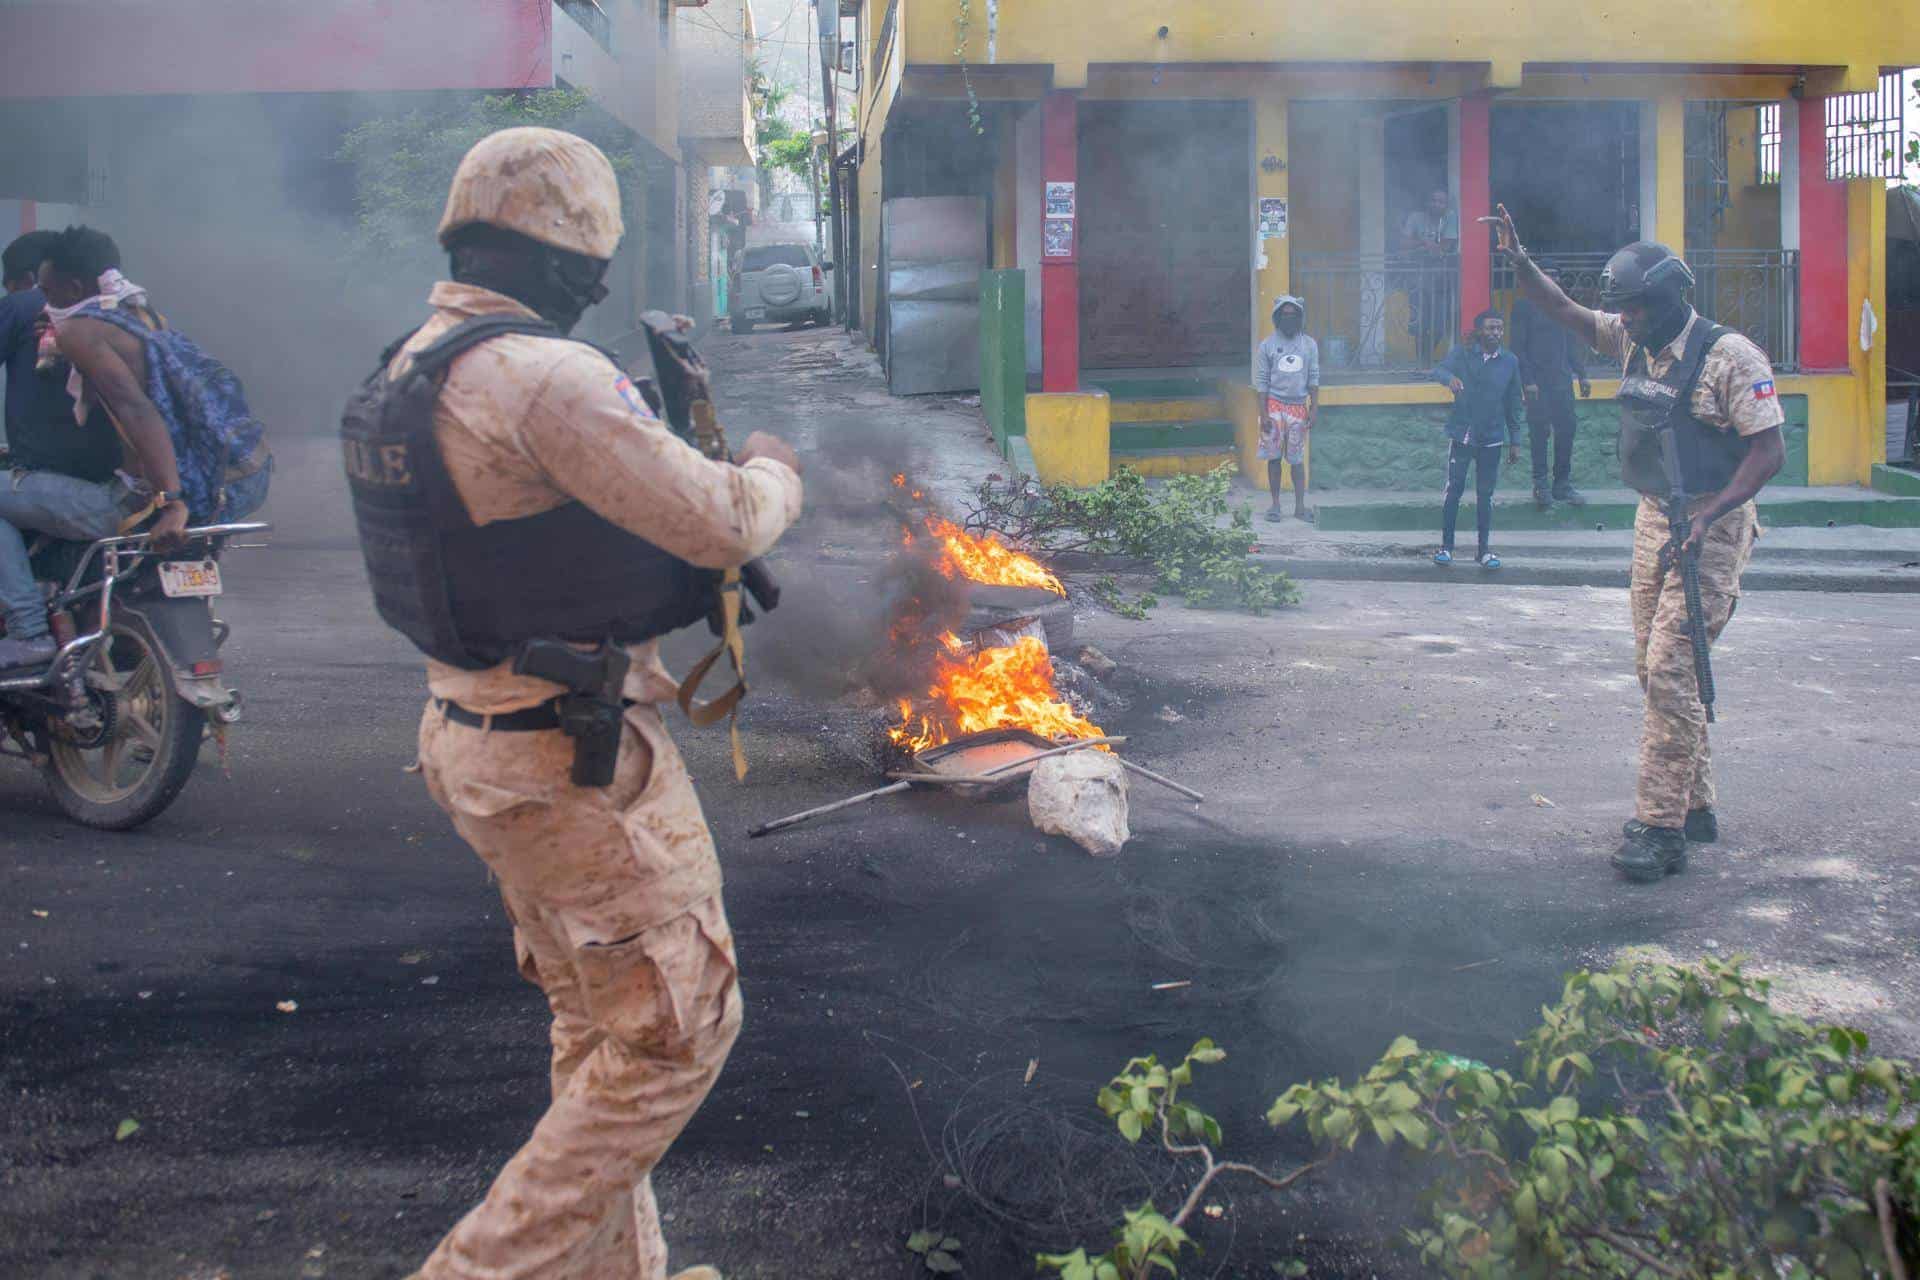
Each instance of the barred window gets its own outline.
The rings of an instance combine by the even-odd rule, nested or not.
[[[1905,105],[1902,93],[1903,72],[1896,71],[1883,74],[1876,91],[1833,96],[1826,100],[1827,176],[1831,179],[1860,178],[1897,178],[1903,177],[1905,136]]]
[[[1776,185],[1782,181],[1782,128],[1780,103],[1773,103],[1756,107],[1756,185]]]

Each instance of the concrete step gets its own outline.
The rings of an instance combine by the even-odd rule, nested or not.
[[[1234,424],[1222,419],[1157,422],[1114,422],[1111,427],[1110,450],[1116,456],[1151,450],[1210,448],[1234,445]]]
[[[1871,468],[1872,486],[1877,491],[1897,496],[1920,497],[1920,472],[1909,468],[1875,463]]]
[[[1219,444],[1185,444],[1175,447],[1113,450],[1110,455],[1110,465],[1113,471],[1124,465],[1150,479],[1178,475],[1205,474],[1224,464],[1231,464],[1238,454],[1231,443]]]
[[[1920,497],[1898,497],[1861,488],[1781,488],[1764,491],[1759,501],[1762,523],[1776,527],[1813,527],[1863,525],[1885,528],[1920,528]],[[1396,531],[1436,530],[1440,524],[1442,505],[1439,493],[1419,495],[1376,492],[1357,494],[1329,491],[1316,495],[1320,528],[1329,531],[1383,530]],[[1586,506],[1574,507],[1558,504],[1546,512],[1538,511],[1527,492],[1512,492],[1495,496],[1494,527],[1498,533],[1533,530],[1631,529],[1639,498],[1628,490],[1588,490]],[[1475,500],[1470,495],[1462,504],[1459,527],[1472,529]]]
[[[1136,399],[1110,399],[1110,418],[1113,423],[1144,423],[1203,421],[1225,419],[1227,411],[1223,400],[1218,397],[1153,397]]]
[[[1209,398],[1217,395],[1217,387],[1213,379],[1172,376],[1145,376],[1089,375],[1082,373],[1083,385],[1107,391],[1113,401],[1165,398]]]
[[[1466,586],[1572,586],[1626,589],[1630,578],[1630,559],[1625,553],[1603,559],[1534,559],[1495,540],[1503,567],[1494,571],[1483,570],[1472,559],[1470,548],[1449,568],[1431,563],[1432,547],[1412,556],[1318,558],[1260,553],[1253,558],[1257,563],[1304,580],[1437,582]],[[1742,577],[1742,591],[1801,591],[1920,594],[1920,570],[1890,566],[1852,567],[1802,561],[1762,561],[1757,558]]]

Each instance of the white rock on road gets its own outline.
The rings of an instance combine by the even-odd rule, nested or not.
[[[1044,833],[1067,836],[1096,857],[1116,855],[1129,838],[1127,777],[1116,756],[1104,751],[1084,750],[1045,759],[1034,768],[1028,788],[1029,814],[1035,826]]]

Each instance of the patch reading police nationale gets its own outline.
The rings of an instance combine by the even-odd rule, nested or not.
[[[1775,384],[1772,379],[1755,382],[1752,388],[1755,399],[1762,400],[1774,398],[1776,394]]]
[[[636,413],[645,418],[652,419],[656,417],[630,378],[623,375],[616,380],[615,387],[616,392]]]

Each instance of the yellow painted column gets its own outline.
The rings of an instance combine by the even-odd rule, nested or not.
[[[1258,224],[1258,200],[1289,198],[1288,144],[1288,102],[1284,99],[1256,99],[1252,104],[1254,119],[1254,184],[1256,195],[1255,293],[1252,331],[1257,342],[1272,329],[1270,314],[1274,299],[1289,291],[1290,276],[1289,238],[1260,238]]]
[[[1855,389],[1856,412],[1848,480],[1862,484],[1870,483],[1872,464],[1885,462],[1886,371],[1886,186],[1879,179],[1856,179],[1848,182],[1848,351]],[[1872,335],[1870,349],[1862,352],[1859,337],[1864,307],[1869,307],[1879,327]]]
[[[996,269],[1011,269],[1017,266],[1017,230],[1018,188],[1016,163],[1017,153],[1015,136],[1016,120],[1012,111],[1004,112],[997,133],[998,155],[994,176],[992,265]]]
[[[1685,94],[1667,94],[1647,104],[1655,113],[1655,240],[1684,255],[1685,229]]]
[[[1256,344],[1272,330],[1271,311],[1276,298],[1290,292],[1290,238],[1286,236],[1269,238],[1260,235],[1260,201],[1289,198],[1288,138],[1288,100],[1284,98],[1258,98],[1253,101],[1255,156],[1256,233],[1252,332]],[[1263,490],[1267,485],[1266,466],[1252,456],[1252,437],[1257,437],[1259,405],[1251,401],[1251,428],[1235,414],[1242,473],[1249,483]],[[1283,464],[1283,483],[1291,485],[1290,467]],[[1308,317],[1308,332],[1312,332],[1312,317]]]

